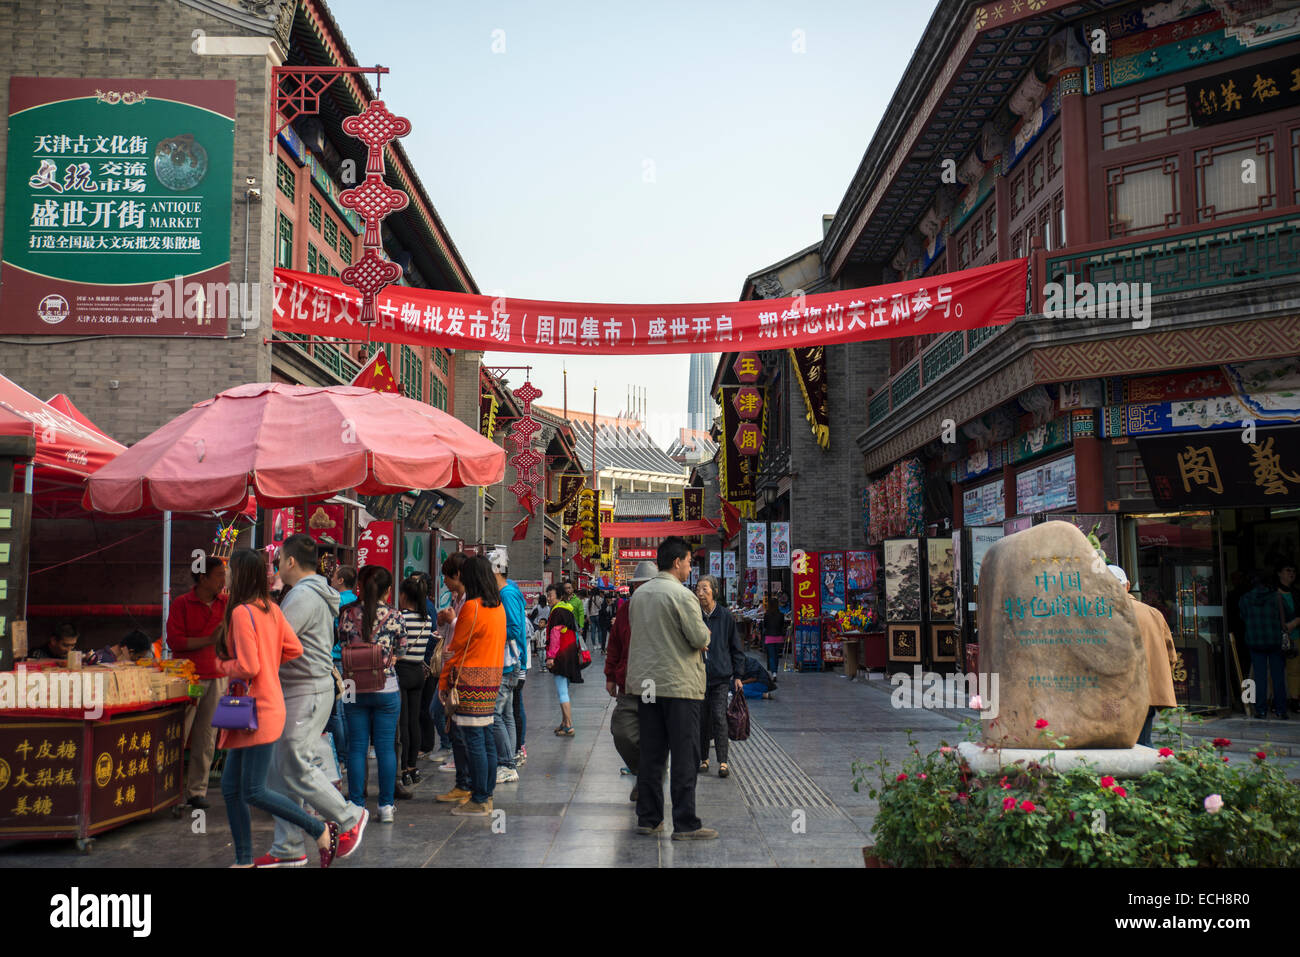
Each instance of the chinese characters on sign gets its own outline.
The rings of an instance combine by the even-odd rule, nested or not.
[[[1163,504],[1236,507],[1274,505],[1294,499],[1300,492],[1300,427],[1259,428],[1254,435],[1237,430],[1206,432],[1197,436],[1173,435],[1138,439],[1143,463],[1148,475],[1154,497]]]
[[[9,119],[0,332],[31,334],[224,335],[244,302],[229,284],[235,81],[47,78],[13,77],[10,81]]]
[[[1186,88],[1187,101],[1195,125],[1204,126],[1240,119],[1279,109],[1290,108],[1300,104],[1300,56],[1292,56],[1262,64],[1188,82]]]

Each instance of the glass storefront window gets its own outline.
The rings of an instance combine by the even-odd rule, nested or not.
[[[1174,669],[1175,694],[1179,704],[1195,711],[1228,706],[1230,687],[1235,687],[1235,678],[1230,678],[1225,635],[1224,602],[1219,555],[1219,517],[1206,511],[1181,513],[1161,513],[1132,516],[1131,544],[1136,548],[1137,576],[1132,588],[1140,600],[1160,611],[1170,629],[1179,659]]]

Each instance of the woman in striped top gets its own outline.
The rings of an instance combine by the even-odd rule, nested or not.
[[[429,616],[425,586],[420,578],[411,575],[401,583],[399,605],[406,629],[407,641],[404,652],[396,664],[401,700],[401,712],[399,717],[401,777],[404,786],[419,782],[421,776],[416,764],[421,738],[420,728],[421,698],[427,672],[425,658],[427,648],[435,633],[435,623]]]

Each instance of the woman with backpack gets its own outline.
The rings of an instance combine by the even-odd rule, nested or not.
[[[378,768],[379,821],[393,824],[397,770],[396,731],[401,709],[399,685],[394,662],[404,654],[407,637],[402,615],[391,606],[392,576],[383,566],[366,565],[358,573],[360,600],[339,614],[344,678],[355,682],[355,701],[348,704],[346,714],[348,725],[348,799],[363,808],[367,750],[373,742]]]
[[[399,604],[407,636],[406,649],[396,664],[401,704],[399,727],[401,731],[401,784],[408,786],[422,779],[416,764],[422,738],[420,704],[426,676],[426,654],[430,642],[434,640],[434,622],[429,613],[427,594],[423,581],[413,574],[401,583]]]
[[[235,868],[254,868],[250,806],[262,808],[316,838],[322,868],[329,866],[338,850],[339,824],[314,817],[284,795],[265,786],[276,743],[284,730],[286,710],[279,678],[279,665],[304,654],[302,646],[280,609],[270,598],[266,562],[263,554],[246,549],[235,552],[229,562],[229,593],[222,636],[216,646],[217,666],[227,677],[248,684],[246,697],[255,700],[257,727],[251,730],[223,730],[218,747],[227,751],[221,782],[236,856]]]
[[[457,793],[452,815],[488,817],[493,809],[492,799],[497,777],[498,758],[492,729],[504,665],[506,638],[506,616],[492,566],[486,557],[478,555],[465,561],[460,573],[465,599],[457,617],[451,641],[445,652],[440,682],[440,696],[462,738],[469,772],[470,793],[463,802]]]
[[[548,640],[546,650],[546,667],[555,677],[555,684],[562,714],[562,723],[555,730],[555,735],[572,737],[575,733],[572,723],[569,684],[582,683],[580,652],[577,642],[577,624],[572,612],[564,603],[557,603],[551,608],[548,620]]]

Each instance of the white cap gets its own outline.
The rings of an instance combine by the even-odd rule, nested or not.
[[[509,565],[508,552],[507,548],[503,546],[496,546],[488,552],[486,556],[492,568],[495,573],[504,575],[507,573]]]
[[[1120,566],[1113,564],[1108,564],[1107,567],[1114,577],[1126,588],[1128,587],[1130,582],[1126,571]]]
[[[658,571],[657,567],[653,562],[647,561],[641,561],[636,567],[631,581],[640,583],[649,581],[658,576]]]

